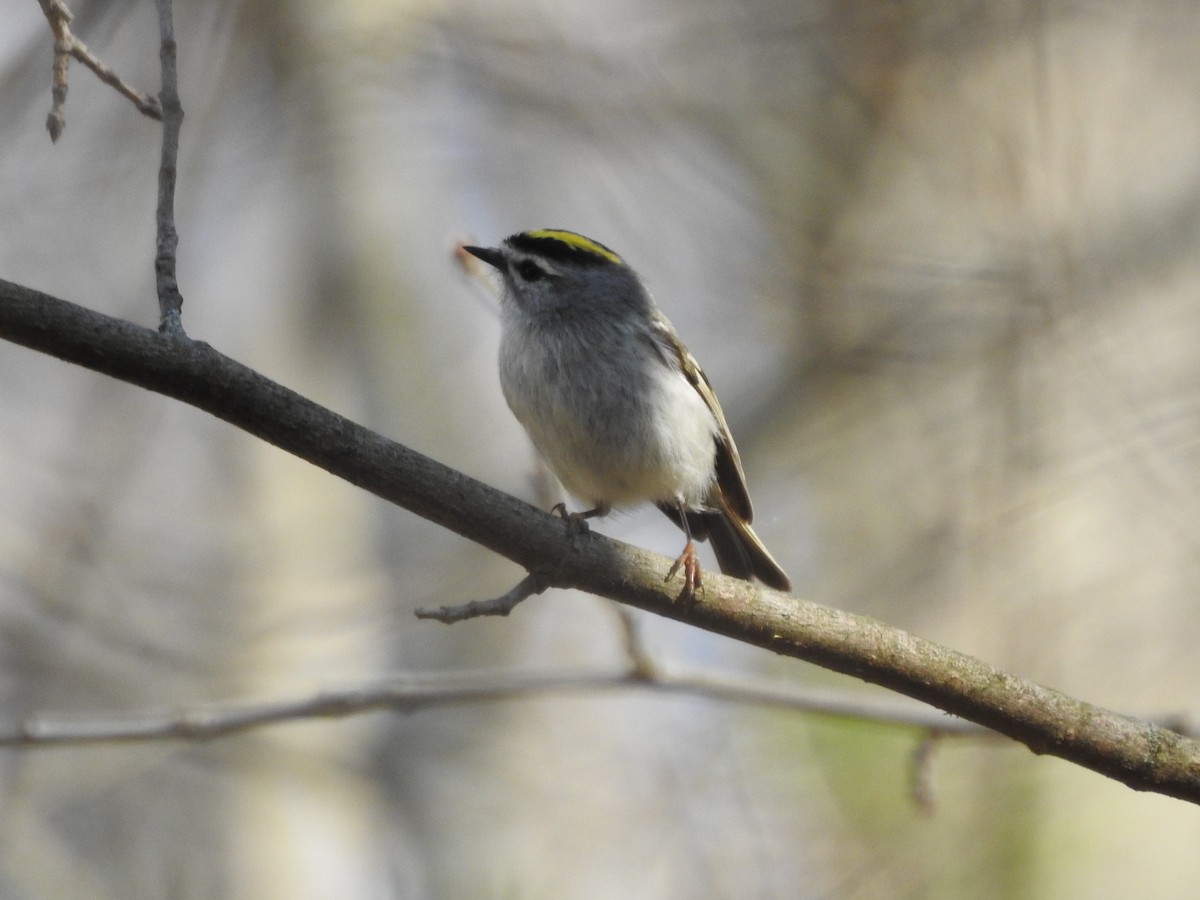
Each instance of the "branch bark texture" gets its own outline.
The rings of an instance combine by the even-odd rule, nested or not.
[[[0,280],[0,337],[193,405],[373,493],[507,557],[554,586],[580,589],[887,687],[1011,737],[1038,753],[1053,754],[1132,786],[1200,803],[1200,745],[1173,731],[1093,706],[877,621],[760,588],[712,573],[707,575],[705,592],[696,603],[677,603],[678,584],[662,580],[671,560],[593,533],[579,537],[566,522],[383,437],[291,391],[198,341],[166,336]]]

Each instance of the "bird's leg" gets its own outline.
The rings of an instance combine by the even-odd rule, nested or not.
[[[576,543],[581,535],[588,533],[589,529],[587,519],[607,515],[611,508],[603,505],[581,512],[568,512],[564,503],[560,502],[551,508],[551,512],[558,515],[565,520],[571,530],[573,543]]]
[[[703,589],[700,563],[696,551],[696,546],[691,533],[690,526],[687,519],[685,506],[682,500],[678,500],[677,505],[680,515],[680,522],[686,535],[687,541],[683,550],[680,555],[671,566],[664,581],[668,581],[682,568],[684,581],[684,585],[678,599],[686,603],[695,599],[696,589]]]

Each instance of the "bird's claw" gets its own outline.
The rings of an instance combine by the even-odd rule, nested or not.
[[[557,515],[565,521],[571,534],[573,548],[578,549],[580,538],[590,532],[590,527],[587,521],[589,517],[586,513],[574,512],[568,512],[564,503],[560,502],[551,507],[551,513]]]
[[[680,555],[671,566],[664,581],[670,581],[682,568],[684,584],[678,600],[685,602],[694,601],[697,590],[703,590],[701,567],[698,559],[694,542],[689,540]]]

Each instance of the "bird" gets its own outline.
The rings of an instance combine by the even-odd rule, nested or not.
[[[686,545],[667,573],[667,581],[683,570],[682,598],[692,598],[704,585],[695,542],[709,540],[722,573],[748,581],[755,578],[773,589],[791,591],[791,581],[752,528],[753,509],[739,452],[709,379],[656,304],[638,273],[609,247],[575,232],[548,228],[514,233],[495,247],[465,246],[461,249],[495,269],[501,279],[499,373],[504,399],[543,459],[566,490],[590,508],[568,516],[586,528],[587,519],[648,502],[654,504],[685,533]]]

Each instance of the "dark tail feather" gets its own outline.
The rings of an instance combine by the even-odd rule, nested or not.
[[[749,524],[733,515],[715,511],[687,511],[687,525],[694,539],[700,541],[709,539],[723,574],[749,581],[756,576],[763,584],[778,590],[791,592],[790,579],[768,551]],[[670,504],[660,504],[659,508],[683,530],[684,526],[679,510]]]

